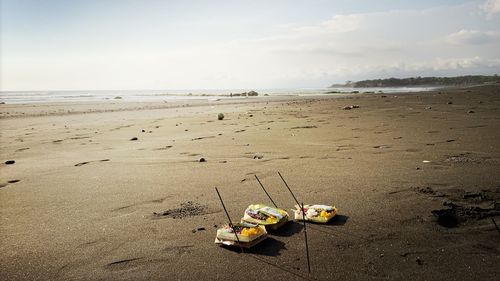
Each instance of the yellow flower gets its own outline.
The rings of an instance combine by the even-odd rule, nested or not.
[[[323,210],[322,212],[321,210],[320,216],[323,217],[329,217],[330,215],[331,214],[327,212]]]
[[[270,223],[274,223],[277,222],[277,218],[273,216],[269,216],[266,220],[266,222]]]
[[[260,232],[260,228],[256,227],[251,227],[253,228],[243,228],[241,232],[241,235],[244,236],[251,236],[256,235]]]

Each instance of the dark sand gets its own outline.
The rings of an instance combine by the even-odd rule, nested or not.
[[[500,86],[484,86],[471,88],[402,95],[377,94],[342,97],[290,98],[286,101],[263,98],[213,102],[186,107],[183,103],[165,104],[0,105],[1,147],[0,184],[0,280],[394,280],[496,280],[500,274],[500,236],[491,219],[500,224]],[[283,174],[299,199],[305,203],[321,203],[337,205],[340,216],[328,225],[307,224],[313,273],[307,274],[302,227],[293,222],[246,254],[214,245],[216,227],[227,221],[213,187],[219,187],[233,220],[239,220],[249,203],[270,203],[252,175],[257,174],[279,206],[290,210],[295,203],[280,181],[277,170]],[[224,112],[226,119],[217,121],[217,112]],[[350,105],[360,105],[352,110],[341,109]],[[14,164],[3,164],[14,159]]]

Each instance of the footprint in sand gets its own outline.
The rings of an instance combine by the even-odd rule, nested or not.
[[[81,166],[94,162],[107,162],[111,160],[109,159],[101,159],[103,160],[89,161],[81,162],[74,165],[74,166],[79,167],[77,166]]]
[[[10,180],[6,183],[2,183],[0,184],[0,188],[2,188],[8,186],[10,184],[16,183],[21,181],[17,179],[13,179],[15,180]]]
[[[380,149],[391,148],[391,146],[389,145],[376,145],[378,146],[373,146],[373,148]]]
[[[205,136],[203,137],[197,137],[192,139],[192,141],[196,140],[200,140],[210,138],[215,138],[215,136]]]
[[[167,146],[159,148],[152,149],[155,150],[165,150],[169,149],[173,147],[172,145],[167,145]]]
[[[136,211],[138,207],[145,206],[152,204],[157,204],[162,203],[169,197],[160,197],[162,198],[153,199],[151,200],[138,202],[131,204],[119,207],[116,208],[111,210],[113,212],[117,212],[121,214],[122,215],[124,215],[132,213]]]
[[[290,129],[306,129],[317,128],[317,126],[313,125],[307,125],[305,126],[301,126],[293,127]]]
[[[106,268],[111,270],[124,269],[129,268],[134,261],[138,261],[144,259],[144,257],[140,257],[138,258],[134,258],[119,260],[106,264]]]

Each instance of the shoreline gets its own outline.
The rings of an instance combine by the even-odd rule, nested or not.
[[[292,101],[296,100],[319,99],[337,99],[357,97],[365,97],[387,95],[391,96],[398,95],[432,94],[444,90],[459,90],[464,88],[450,88],[444,89],[439,88],[427,91],[407,92],[396,92],[386,93],[382,92],[356,93],[336,93],[308,94],[302,95],[294,94],[274,96],[244,97],[226,97],[219,99],[206,99],[201,97],[198,99],[180,99],[157,101],[140,101],[118,100],[105,100],[101,102],[89,102],[85,101],[79,102],[53,102],[0,104],[0,119],[10,118],[27,117],[58,116],[70,114],[81,114],[100,113],[143,110],[153,110],[177,108],[188,107],[209,106],[226,105],[234,105],[250,103],[263,104],[261,103]],[[48,109],[54,109],[49,112]]]
[[[154,90],[148,91],[140,90],[118,91],[4,91],[0,92],[0,101],[6,104],[12,105],[53,103],[85,103],[136,102],[140,103],[145,102],[150,102],[152,103],[159,102],[192,101],[219,100],[243,98],[248,97],[240,92],[231,92],[234,96],[230,96],[230,90],[218,90],[219,93],[212,93],[217,90],[196,90],[194,94],[189,90],[184,90],[177,93],[164,93],[168,91]],[[307,96],[311,97],[329,95],[335,94],[346,95],[358,93],[376,93],[421,92],[439,89],[436,87],[383,87],[381,88],[312,88],[257,90],[260,92],[258,96],[247,96],[255,98],[276,98],[294,96]],[[51,100],[55,95],[56,99]],[[29,101],[30,96],[33,100]]]

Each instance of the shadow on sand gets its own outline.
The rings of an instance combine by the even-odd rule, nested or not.
[[[313,281],[320,280],[306,273],[302,273],[295,270],[297,269],[293,269],[286,266],[281,265],[277,263],[263,258],[255,255],[249,255],[248,257],[252,258],[258,261],[278,269],[288,273],[293,276],[297,277],[303,280]]]
[[[268,236],[268,238],[263,241],[262,242],[247,250],[248,253],[251,253],[256,255],[271,256],[275,257],[280,255],[280,251],[282,250],[286,250],[285,243]]]
[[[348,216],[342,215],[336,215],[327,223],[324,225],[329,225],[342,226],[346,223],[349,218]]]
[[[316,223],[312,222],[308,222],[307,226],[308,230],[309,228],[315,231],[321,232],[325,234],[333,235],[337,235],[342,234],[338,232],[333,228],[328,226],[341,226],[345,225],[345,224],[349,218],[348,216],[342,215],[336,215],[335,217],[331,219],[328,223],[324,224]]]
[[[271,256],[275,257],[280,255],[280,250],[286,249],[284,242],[280,241],[268,236],[266,239],[254,246],[248,249],[243,249],[243,253],[266,256]],[[228,250],[238,253],[242,253],[242,249],[237,246],[227,246],[223,245],[222,247]]]
[[[267,230],[270,235],[282,237],[288,237],[296,234],[300,232],[303,228],[303,227],[302,223],[300,223],[293,221],[289,221],[277,230]]]

